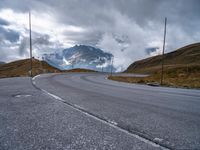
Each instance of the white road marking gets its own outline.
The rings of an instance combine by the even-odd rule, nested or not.
[[[108,120],[108,122],[116,126],[118,125],[118,123],[114,121],[110,120]]]
[[[84,108],[78,105],[74,104],[75,107],[80,109],[84,110]]]
[[[101,122],[102,123],[114,128],[135,138],[145,143],[153,146],[156,147],[162,148],[164,150],[171,150],[158,144],[153,142],[138,135],[130,132],[124,129],[119,127],[118,125],[117,127],[117,123],[112,121],[108,120],[107,121],[99,118],[82,110],[81,108],[80,110],[80,105],[78,108],[77,105],[73,105],[73,104],[66,103],[67,101],[63,99],[58,96],[48,92],[45,90],[38,87],[42,91],[46,94],[60,101],[65,102],[63,103],[75,110],[80,112],[81,113],[85,114],[85,115]],[[31,79],[35,80],[38,77],[40,76],[38,75]],[[37,88],[37,86],[34,81],[33,85],[34,84]]]
[[[64,101],[63,102],[65,101],[61,98],[55,95],[50,93],[43,89],[41,89],[44,93],[60,101]]]
[[[32,80],[34,80],[41,75],[37,75],[33,77]]]
[[[25,95],[21,94],[23,95],[17,95],[14,97],[18,98],[25,97],[29,97],[32,96],[27,94]]]

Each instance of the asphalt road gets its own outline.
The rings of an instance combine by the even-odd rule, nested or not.
[[[69,73],[67,74],[49,74],[38,76],[33,79],[34,87],[30,83],[30,78],[23,78],[1,79],[0,84],[0,149],[145,149],[200,149],[200,94],[199,90],[194,90],[156,87],[123,83],[107,80],[105,74],[91,73]]]

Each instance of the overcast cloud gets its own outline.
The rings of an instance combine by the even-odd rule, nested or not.
[[[28,11],[31,10],[32,14],[33,44],[34,56],[39,58],[44,53],[51,53],[55,51],[60,51],[65,48],[70,47],[76,44],[83,44],[98,47],[114,55],[114,63],[117,68],[123,70],[131,63],[136,60],[154,55],[158,55],[161,51],[163,38],[164,18],[168,17],[166,47],[166,52],[168,52],[188,44],[194,43],[200,41],[200,0],[113,0],[30,0],[0,0],[0,47],[1,45],[0,61],[9,61],[29,57],[28,50]]]

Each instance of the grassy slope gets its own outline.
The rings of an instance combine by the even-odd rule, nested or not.
[[[168,53],[164,55],[164,64],[166,69],[182,68],[191,67],[197,66],[198,68],[200,65],[200,43],[195,43],[197,44],[192,44],[181,48],[175,51]],[[161,66],[161,56],[155,56],[153,57],[152,57],[138,61],[135,62],[129,66],[125,72],[144,73],[154,73],[160,70]]]
[[[4,65],[5,63],[0,61],[0,66]]]
[[[197,44],[192,44],[179,49],[170,53],[164,55],[164,84],[168,86],[184,87],[195,88],[200,88],[200,43],[195,43]],[[130,65],[125,72],[130,73],[147,73],[152,74],[148,77],[143,78],[127,77],[108,77],[111,79],[119,81],[135,83],[144,83],[155,82],[159,83],[160,82],[161,62],[161,56],[154,56],[156,57],[151,57],[143,60],[137,61]]]
[[[30,60],[28,59],[23,59],[25,60],[20,60],[5,64],[0,66],[0,78],[7,77],[12,77],[25,76],[29,76],[30,74],[29,69],[30,71]],[[33,59],[33,75],[36,75],[42,73],[59,72],[61,71],[49,65],[46,62],[37,60],[38,59]]]
[[[29,76],[30,76],[30,59],[23,59],[25,60],[20,60],[5,64],[1,65],[0,66],[0,78],[11,77]],[[33,76],[38,75],[36,74],[47,73],[53,73],[58,72],[56,73],[63,72],[61,73],[68,72],[95,72],[97,71],[86,69],[81,69],[79,68],[70,70],[66,70],[62,71],[56,68],[51,66],[47,63],[44,61],[40,61],[36,59],[33,59]]]

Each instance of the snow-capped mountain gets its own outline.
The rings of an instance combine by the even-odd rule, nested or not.
[[[65,70],[75,68],[82,68],[91,69],[99,71],[101,71],[103,67],[103,71],[108,72],[110,71],[111,65],[111,59],[113,56],[112,54],[105,52],[100,49],[92,47],[93,46],[80,45],[76,45],[76,46],[69,48],[65,49],[60,53],[44,54],[43,57],[44,60],[51,65],[60,69]]]

